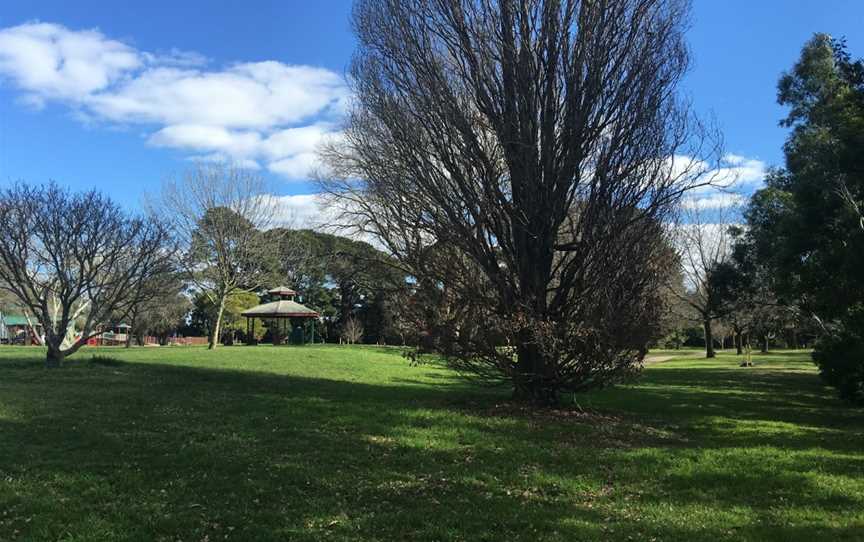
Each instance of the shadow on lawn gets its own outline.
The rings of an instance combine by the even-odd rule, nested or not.
[[[807,432],[793,442],[778,435],[776,445],[837,450],[861,448],[860,429],[801,374],[749,374],[747,381],[719,370],[706,379],[696,374],[710,369],[653,371],[639,385],[589,396],[597,412],[620,412],[620,416],[551,418],[489,413],[504,395],[468,389],[462,379],[390,379],[402,385],[377,385],[245,371],[130,363],[104,366],[84,362],[78,367],[47,373],[35,364],[0,366],[0,495],[0,538],[55,539],[67,532],[86,540],[222,539],[224,535],[243,540],[322,539],[545,539],[590,540],[659,537],[663,540],[767,539],[790,540],[816,534],[815,527],[789,525],[772,531],[765,495],[782,492],[787,506],[841,511],[858,509],[862,502],[843,496],[821,495],[806,472],[818,467],[839,474],[861,473],[861,459],[847,458],[831,467],[820,459],[748,457],[746,452],[705,470],[679,473],[680,456],[699,454],[707,442],[712,450],[770,445],[771,435],[728,433],[715,418],[809,424],[816,431],[827,431],[827,442]],[[631,504],[683,507],[696,503],[723,509],[735,506],[751,509],[755,519],[739,529],[705,525],[649,524],[629,511]],[[852,530],[819,526],[818,534],[829,539],[854,539]],[[628,488],[654,480],[637,493]]]
[[[859,410],[843,405],[822,384],[815,374],[771,369],[666,368],[647,373],[639,383],[628,388],[628,392],[601,393],[592,399],[590,404],[651,417],[659,414],[665,419],[674,418],[678,423],[695,426],[702,432],[712,426],[717,429],[715,445],[742,446],[775,444],[793,448],[824,447],[836,450],[859,450],[864,442],[864,427]],[[786,433],[779,442],[772,443],[773,429]],[[727,428],[735,426],[736,432],[724,431],[724,423]],[[789,438],[789,432],[797,432],[794,439]],[[746,430],[748,424],[755,429],[751,433]],[[795,427],[783,427],[790,423]]]

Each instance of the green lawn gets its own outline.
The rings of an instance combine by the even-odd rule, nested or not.
[[[636,384],[575,397],[579,408],[533,416],[506,403],[507,391],[472,387],[441,368],[410,366],[396,351],[369,347],[226,347],[213,353],[200,349],[99,349],[123,363],[90,363],[94,349],[80,351],[63,370],[44,371],[38,349],[0,347],[0,540],[152,541],[281,540],[682,540],[864,541],[864,413],[844,407],[821,385],[806,352],[755,356],[757,368],[739,369],[735,356],[721,355],[717,360],[687,359],[652,364]]]

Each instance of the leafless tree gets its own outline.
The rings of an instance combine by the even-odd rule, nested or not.
[[[142,286],[153,277],[168,271],[172,255],[167,228],[151,218],[130,217],[107,197],[95,191],[75,195],[53,184],[34,186],[18,183],[0,193],[0,287],[16,297],[28,318],[37,320],[43,327],[47,349],[46,366],[55,368],[84,344],[87,339],[100,333],[102,325],[126,318],[135,306],[144,301],[151,292]]]
[[[733,206],[707,209],[699,207],[699,199],[691,199],[685,206],[682,220],[676,227],[676,245],[679,255],[685,282],[685,291],[671,291],[690,307],[703,328],[706,346],[706,358],[715,358],[713,324],[716,320],[725,316],[727,307],[723,302],[712,275],[720,266],[728,262],[731,256],[732,240],[730,228],[738,210]]]
[[[354,344],[363,340],[364,330],[362,323],[356,318],[352,316],[347,319],[342,326],[341,337],[344,342],[348,344]]]
[[[279,240],[272,235],[264,235],[263,231],[272,227],[279,213],[275,203],[268,193],[263,178],[254,172],[229,164],[215,164],[199,163],[178,179],[164,182],[161,198],[149,206],[170,225],[177,240],[183,248],[180,254],[179,265],[194,288],[201,291],[217,309],[209,340],[209,349],[217,347],[226,300],[234,291],[255,291],[267,282],[276,266],[274,259],[277,252],[273,244]]]
[[[684,35],[689,9],[687,0],[358,0],[352,21],[360,45],[350,70],[355,99],[341,140],[325,146],[321,153],[325,168],[321,182],[341,225],[374,237],[392,252],[410,275],[445,291],[459,310],[439,330],[447,358],[460,370],[513,382],[516,396],[540,402],[554,401],[558,391],[593,389],[635,373],[644,354],[656,288],[651,261],[662,223],[674,212],[682,192],[704,181],[707,161],[693,159],[716,151],[675,90],[689,63]],[[429,247],[446,247],[450,259],[429,258]],[[513,344],[515,355],[501,344]]]

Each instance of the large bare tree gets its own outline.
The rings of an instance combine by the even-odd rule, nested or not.
[[[707,153],[704,135],[675,90],[689,63],[684,36],[689,7],[685,0],[357,0],[352,21],[360,45],[349,72],[355,98],[342,139],[323,148],[322,186],[344,225],[379,239],[415,278],[446,293],[452,311],[429,331],[445,339],[434,341],[456,368],[512,382],[517,397],[543,402],[554,401],[559,390],[586,390],[629,376],[638,369],[656,317],[657,272],[654,262],[664,223],[675,210],[681,193],[699,183],[706,163],[689,158]]]
[[[687,201],[681,222],[676,227],[676,244],[685,284],[685,290],[669,290],[691,309],[688,313],[693,314],[703,328],[707,358],[715,358],[713,327],[716,321],[726,315],[730,309],[730,305],[724,302],[722,289],[719,282],[714,277],[731,259],[733,240],[731,230],[734,218],[741,215],[735,206],[708,208],[700,207],[700,199],[692,198]]]
[[[179,265],[194,288],[202,292],[216,308],[215,319],[210,329],[209,348],[214,349],[219,342],[221,324],[226,301],[231,294],[237,291],[255,291],[268,281],[276,267],[277,239],[262,232],[272,227],[278,217],[274,200],[267,193],[265,180],[255,172],[225,163],[198,163],[178,179],[164,182],[160,199],[150,205],[152,210],[163,217],[172,228],[175,236],[183,249],[180,253]]]
[[[39,322],[44,330],[44,342],[47,347],[46,367],[56,367],[85,344],[87,339],[100,333],[102,325],[126,318],[135,306],[143,302],[152,292],[143,285],[169,270],[172,251],[167,228],[151,218],[130,217],[106,196],[95,191],[75,194],[51,184],[40,186],[19,183],[0,192],[0,281],[0,287],[14,295],[27,316]]]

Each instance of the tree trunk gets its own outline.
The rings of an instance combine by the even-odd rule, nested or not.
[[[763,338],[762,344],[761,353],[768,353],[769,351],[769,339],[768,335],[764,335]]]
[[[57,340],[56,336],[49,339],[46,335],[46,341],[48,348],[45,365],[46,368],[57,368],[61,367],[66,358],[79,350],[86,342],[82,340],[79,340],[64,350],[61,345],[52,345],[50,341]]]
[[[209,351],[215,349],[219,341],[221,326],[227,295],[220,295],[220,301],[214,324],[212,328],[208,347]]]
[[[57,348],[53,347],[49,345],[45,363],[45,367],[50,369],[53,368],[59,368],[62,364],[66,355],[62,351]]]
[[[518,219],[513,225],[513,239],[516,251],[516,270],[519,280],[517,289],[509,293],[512,306],[522,305],[528,309],[523,327],[517,335],[517,367],[513,380],[514,388],[514,399],[530,402],[539,406],[555,406],[558,402],[557,379],[554,375],[554,361],[539,345],[533,327],[543,322],[548,316],[548,290],[551,277],[557,231],[550,231],[542,204],[537,199],[537,194],[526,180],[539,178],[541,173],[536,167],[536,148],[524,148],[520,171],[511,173],[521,181],[513,185],[513,198],[517,208],[522,206],[529,214],[525,223]]]
[[[557,389],[553,381],[549,376],[552,362],[539,346],[532,330],[525,328],[518,334],[516,373],[513,380],[514,388],[514,399],[534,404],[538,406],[554,406],[558,403]],[[535,318],[539,318],[546,311],[545,294],[545,285],[540,287],[538,277],[534,276],[532,281],[535,285],[534,291],[539,292],[534,298]],[[529,282],[523,279],[522,284]]]
[[[137,316],[134,311],[131,316],[130,322],[132,327],[126,330],[125,348],[129,349],[131,347],[133,336],[133,331],[137,328],[136,324]]]
[[[705,318],[703,321],[703,326],[705,338],[706,350],[706,358],[713,358],[716,356],[713,343],[712,322],[710,318]]]
[[[739,355],[743,355],[742,333],[739,331],[735,331],[735,337],[734,342],[735,340],[736,354]]]
[[[531,343],[531,338],[527,342],[521,341],[517,348],[517,374],[514,378],[514,388],[513,399],[528,402],[541,406],[554,406],[558,403],[557,391],[553,385],[544,378],[547,361],[537,346]]]

